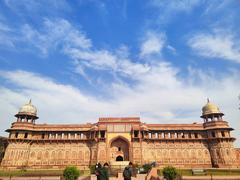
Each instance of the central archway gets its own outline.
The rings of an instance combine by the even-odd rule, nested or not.
[[[120,155],[116,157],[116,161],[123,161],[123,157]]]
[[[115,138],[110,141],[110,157],[112,161],[129,161],[129,143],[127,139],[121,136],[119,136]]]

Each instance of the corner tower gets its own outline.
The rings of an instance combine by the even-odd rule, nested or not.
[[[32,106],[31,100],[31,98],[28,103],[24,105],[20,108],[18,113],[14,116],[17,117],[17,122],[20,122],[31,123],[35,124],[35,120],[38,119],[37,114],[37,109],[33,104]]]
[[[37,114],[37,108],[33,105],[32,104],[30,99],[29,102],[24,105],[20,108],[18,113],[15,115],[16,119],[17,117],[16,122],[13,122],[11,128],[6,130],[6,132],[10,132],[9,137],[11,139],[17,140],[15,139],[23,139],[27,140],[32,137],[32,131],[30,130],[35,124],[36,119],[38,119]]]
[[[228,122],[223,119],[224,114],[223,114],[215,104],[211,103],[208,98],[206,105],[202,108],[202,114],[201,119],[202,117],[204,121],[203,126],[206,131],[207,137],[208,147],[211,155],[211,159],[213,167],[218,167],[222,168],[227,167],[235,167],[236,162],[235,161],[236,157],[234,148],[233,143],[235,139],[235,138],[231,137],[230,132],[234,129],[230,127],[229,128]]]

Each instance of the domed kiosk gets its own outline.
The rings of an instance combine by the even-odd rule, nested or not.
[[[14,116],[17,117],[17,122],[24,122],[31,123],[35,123],[35,120],[38,119],[37,114],[37,109],[33,104],[32,106],[31,100],[30,98],[29,102],[24,105],[20,108],[18,113]]]
[[[222,116],[225,115],[221,112],[220,111],[218,107],[207,99],[207,103],[204,107],[203,105],[201,118],[205,119],[204,120],[204,122],[208,122],[209,120],[212,121],[218,120],[222,120]]]

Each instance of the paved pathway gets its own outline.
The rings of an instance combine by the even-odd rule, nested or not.
[[[0,180],[61,180],[61,177],[59,176],[45,176],[43,177],[10,177],[12,178],[8,177],[0,177]],[[88,176],[82,176],[77,180],[89,180],[92,179]]]
[[[240,176],[205,176],[183,176],[182,179],[185,180],[240,180]],[[0,177],[0,180],[60,180],[62,179],[58,176],[46,176],[44,177],[11,177],[13,178],[7,177]],[[96,176],[92,175],[93,176],[82,176],[77,180],[96,180]],[[133,177],[132,180],[145,180],[145,176],[147,175],[142,174],[144,175],[139,174],[137,177]],[[118,178],[114,177],[110,177],[110,180],[123,180],[123,178],[121,177]],[[162,179],[162,177],[159,178]]]
[[[209,176],[183,176],[182,179],[185,180],[240,180],[240,176],[211,176],[213,177]]]

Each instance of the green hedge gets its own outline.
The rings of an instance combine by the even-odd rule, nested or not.
[[[65,180],[77,180],[80,175],[80,172],[78,168],[74,166],[69,166],[65,168],[63,172],[63,177],[64,175]]]
[[[175,168],[171,166],[166,166],[168,167],[164,167],[163,170],[163,175],[166,180],[175,180],[177,176],[177,172],[176,168]]]

